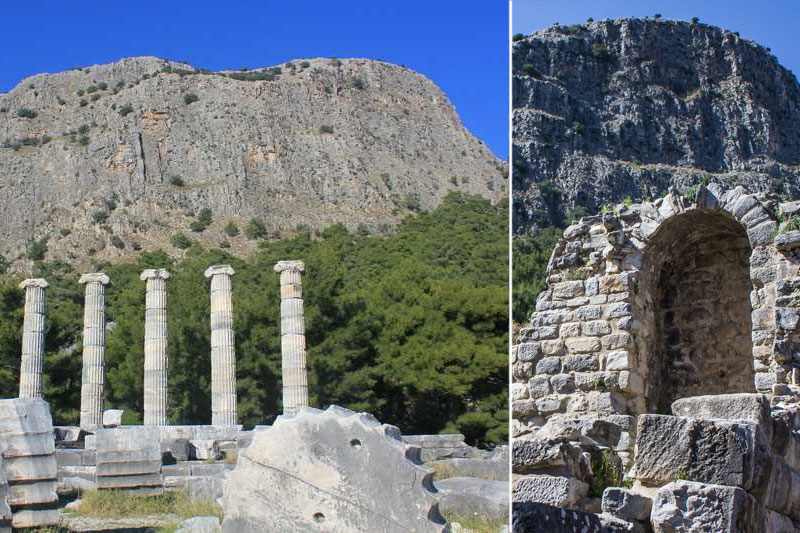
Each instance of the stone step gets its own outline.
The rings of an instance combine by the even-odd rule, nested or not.
[[[109,462],[98,462],[95,472],[96,477],[119,476],[126,476],[142,474],[160,473],[161,467],[161,459],[150,461],[133,460],[122,462],[121,461]]]
[[[12,507],[51,503],[58,501],[57,490],[58,481],[41,481],[33,483],[15,484],[9,486],[8,502]]]
[[[57,464],[54,455],[39,455],[41,456],[15,457],[6,458],[5,463],[5,472],[7,481],[11,482],[20,481],[24,482],[38,480],[54,480],[58,477],[57,468]]]
[[[15,528],[24,528],[53,526],[59,523],[61,514],[59,510],[55,509],[37,509],[35,510],[21,510],[13,512],[12,525]]]
[[[160,487],[163,483],[162,478],[160,474],[146,474],[142,475],[96,477],[96,482],[98,489],[130,489],[140,487]]]

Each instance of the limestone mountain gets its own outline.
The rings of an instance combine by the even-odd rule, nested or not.
[[[63,259],[73,263],[122,258],[136,250],[162,248],[175,254],[192,239],[242,255],[249,252],[257,242],[245,236],[248,223],[251,235],[286,236],[302,227],[314,230],[336,223],[381,232],[412,211],[434,208],[448,192],[456,190],[499,200],[507,189],[505,165],[465,129],[445,94],[428,79],[403,67],[372,60],[307,59],[255,70],[211,72],[185,64],[141,56],[109,64],[29,77],[0,99],[0,253],[23,268],[26,258]]]
[[[548,225],[562,226],[580,214],[598,212],[604,204],[658,197],[673,186],[684,193],[699,182],[716,181],[728,187],[743,185],[750,191],[771,192],[786,198],[800,197],[800,88],[794,75],[780,64],[768,49],[735,33],[698,22],[667,21],[659,19],[622,19],[590,22],[571,26],[557,25],[526,36],[517,36],[513,45],[513,99],[514,223],[517,234]]]

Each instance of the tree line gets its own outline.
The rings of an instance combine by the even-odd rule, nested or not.
[[[239,419],[245,426],[270,423],[281,410],[279,276],[271,269],[278,260],[299,259],[305,261],[304,290],[311,404],[320,407],[335,404],[374,414],[379,420],[399,426],[407,434],[459,431],[472,443],[487,445],[507,441],[507,387],[508,277],[507,208],[473,196],[451,193],[436,210],[407,217],[388,237],[351,232],[339,224],[313,236],[308,232],[289,239],[263,242],[249,258],[237,258],[220,249],[205,249],[194,243],[179,260],[159,251],[141,253],[127,263],[93,265],[112,278],[106,294],[107,334],[105,407],[125,409],[124,423],[141,423],[143,404],[144,283],[138,277],[144,268],[167,268],[172,275],[168,282],[169,420],[176,425],[210,423],[210,345],[208,280],[202,275],[209,264],[230,263],[236,271],[233,286]],[[57,424],[76,424],[79,418],[82,354],[83,287],[76,282],[80,274],[65,262],[36,262],[34,275],[49,281],[44,390]],[[4,398],[17,396],[24,294],[18,287],[20,275],[0,275],[0,393]]]

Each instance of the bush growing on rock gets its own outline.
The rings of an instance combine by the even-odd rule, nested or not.
[[[19,108],[17,111],[17,116],[21,118],[31,119],[36,118],[37,114],[38,113],[28,108]]]
[[[182,233],[176,233],[171,238],[171,243],[175,248],[182,249],[186,249],[190,247],[192,243],[192,241]]]
[[[224,233],[230,237],[234,237],[239,235],[240,231],[238,227],[233,221],[229,221],[224,228]]]
[[[247,238],[251,240],[260,239],[266,238],[267,234],[267,230],[263,222],[257,219],[253,218],[249,222],[245,228],[245,234]]]
[[[196,94],[192,93],[188,93],[184,95],[183,100],[186,105],[189,105],[195,102],[199,101],[199,97]]]

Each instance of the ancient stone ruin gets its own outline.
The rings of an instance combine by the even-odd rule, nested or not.
[[[233,269],[228,265],[212,265],[204,272],[210,283],[211,425],[170,425],[168,418],[167,284],[171,274],[164,269],[147,269],[139,277],[146,282],[144,352],[144,423],[140,426],[121,425],[121,410],[104,409],[105,293],[112,280],[103,273],[84,274],[78,282],[85,285],[83,363],[79,427],[53,426],[49,407],[42,395],[43,364],[47,282],[38,278],[22,282],[26,295],[19,399],[0,400],[0,528],[60,525],[70,530],[98,530],[110,527],[140,527],[122,520],[109,523],[61,513],[62,504],[88,490],[120,490],[139,495],[157,495],[169,491],[184,491],[192,500],[220,502],[226,520],[206,517],[184,527],[208,527],[207,531],[279,531],[310,527],[340,531],[443,531],[447,524],[438,507],[467,516],[477,513],[500,520],[508,514],[507,447],[488,452],[465,445],[462,435],[402,436],[397,428],[380,423],[371,416],[334,406],[322,411],[309,407],[301,261],[280,261],[274,268],[280,275],[281,306],[280,311],[284,411],[272,426],[258,426],[248,431],[238,424],[232,283]],[[429,466],[452,472],[438,493]]]
[[[724,531],[797,531],[800,524],[799,492],[800,488],[800,389],[798,329],[800,318],[800,232],[787,230],[785,222],[800,209],[798,202],[781,204],[738,187],[727,191],[714,184],[699,189],[693,202],[674,192],[654,202],[629,205],[592,217],[585,217],[565,230],[548,263],[546,289],[539,295],[529,328],[523,329],[513,350],[512,421],[515,524],[548,524],[532,531],[601,531]]]

